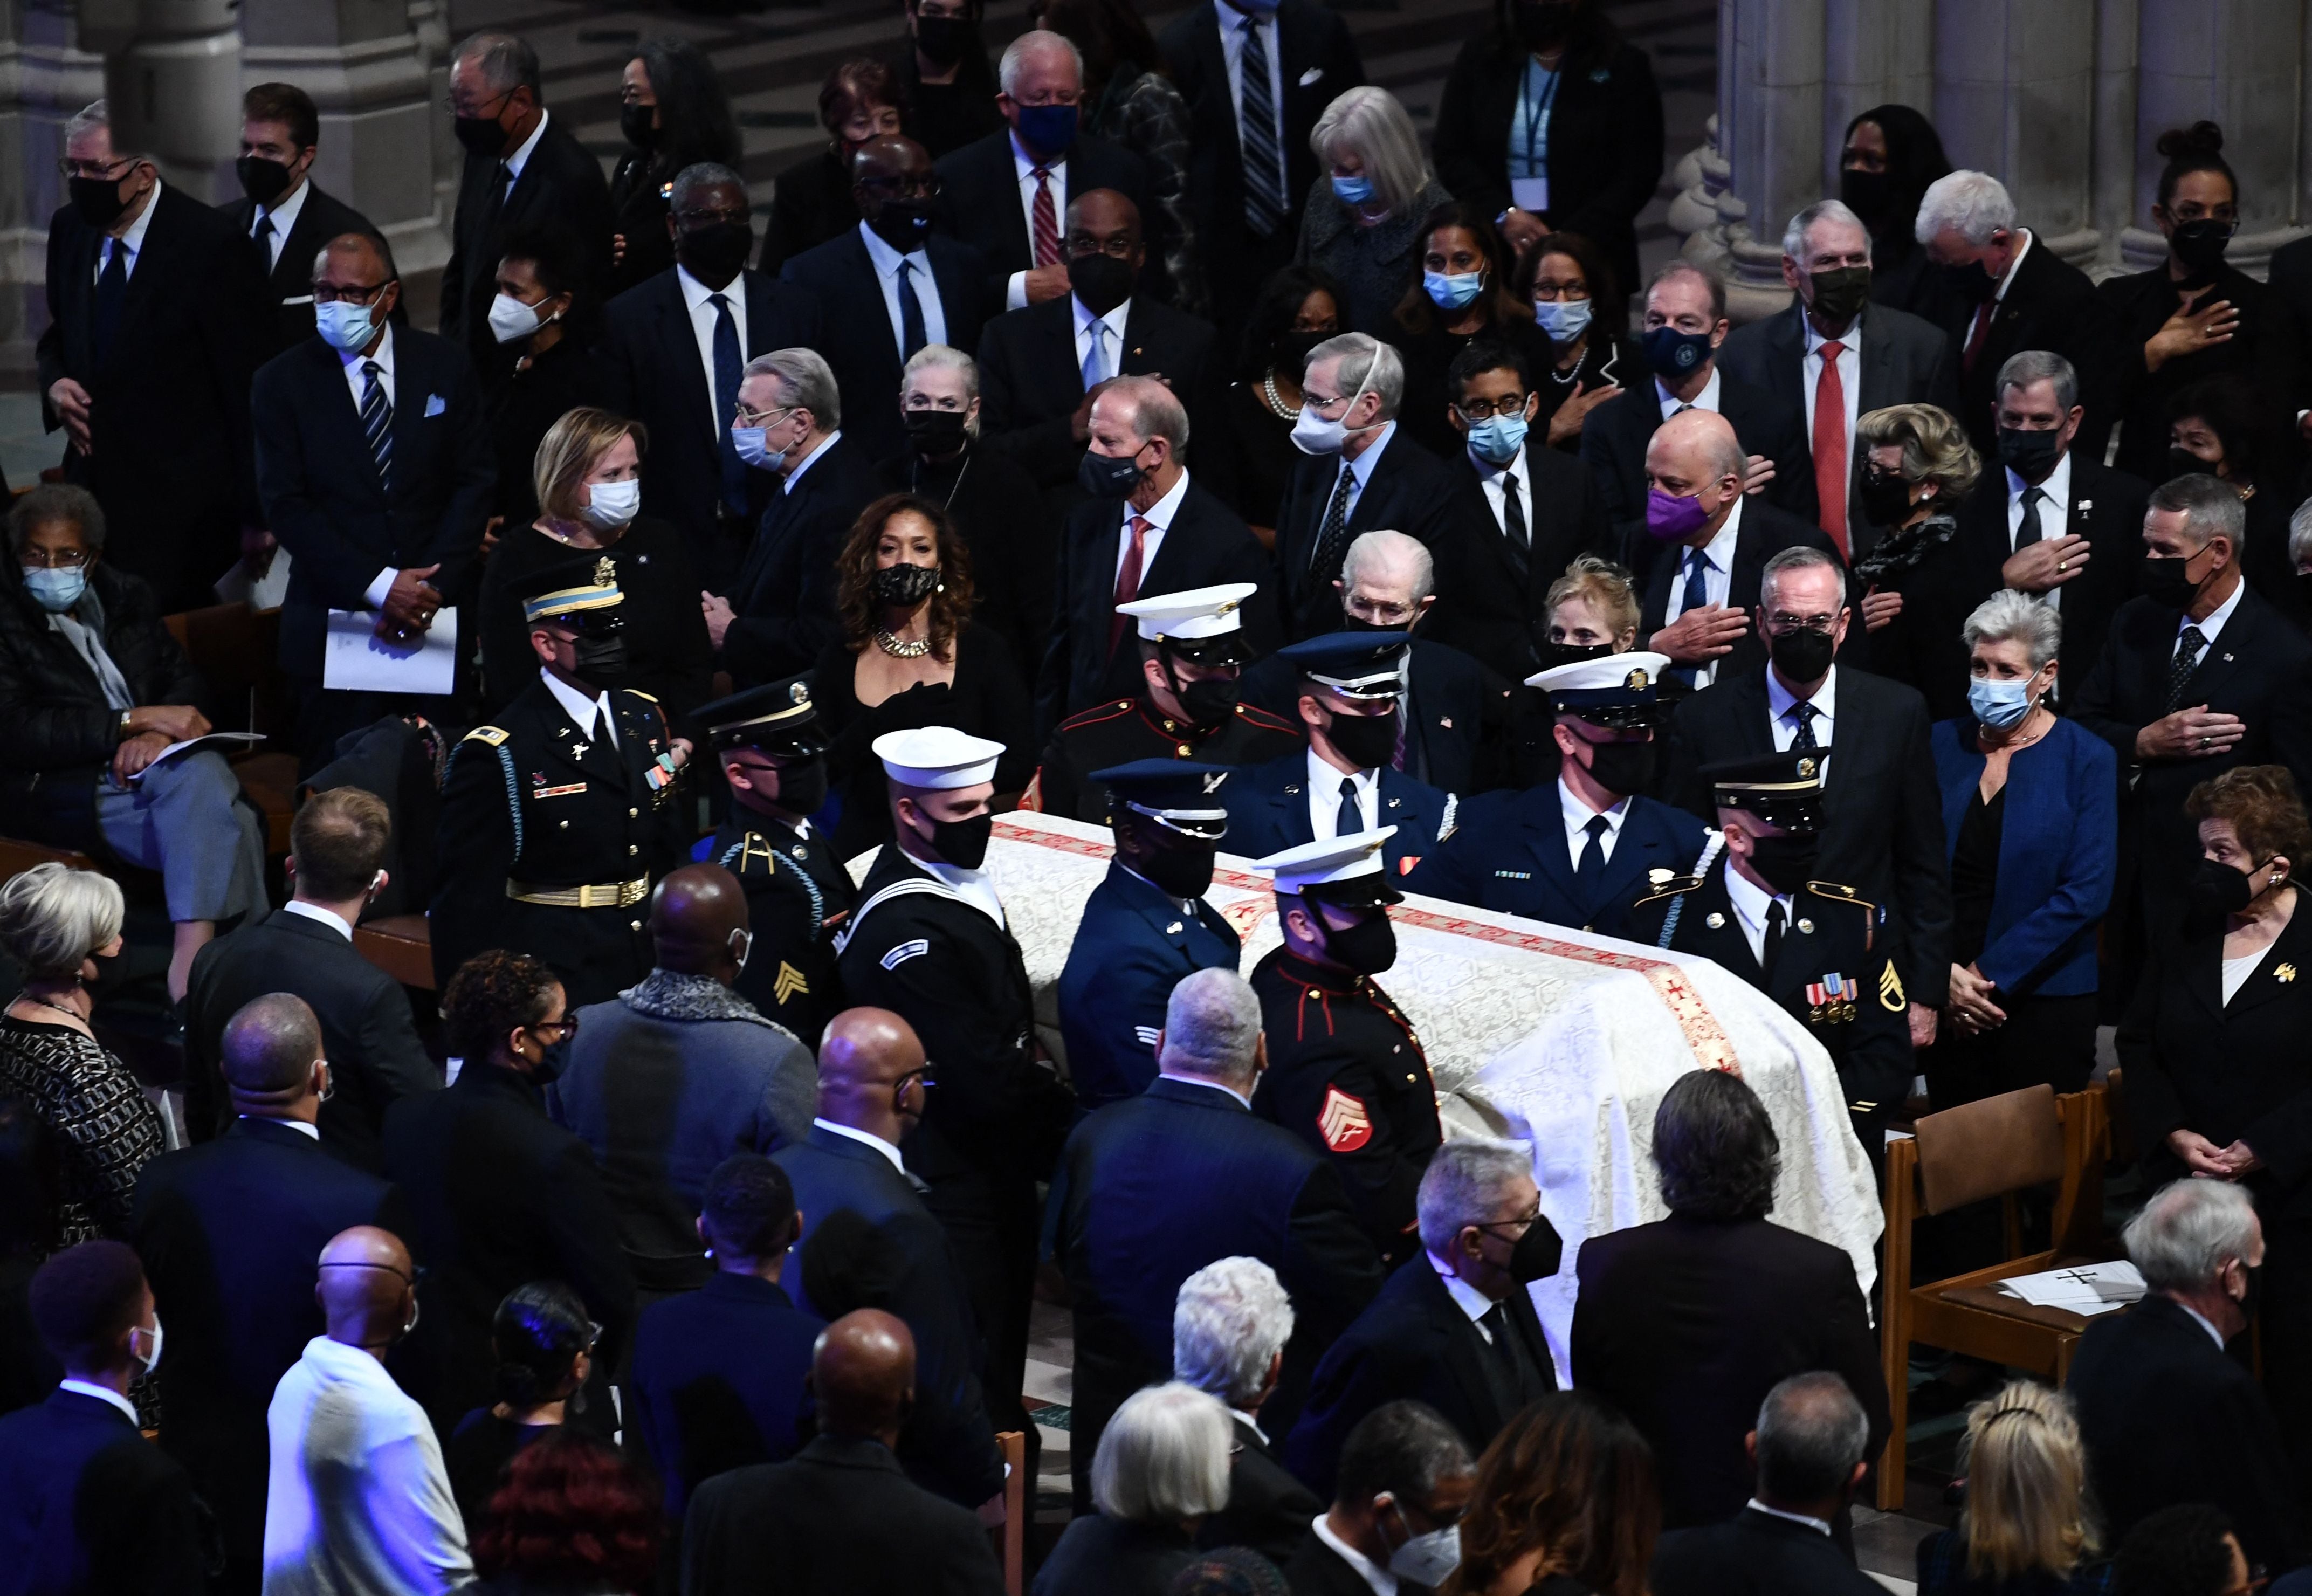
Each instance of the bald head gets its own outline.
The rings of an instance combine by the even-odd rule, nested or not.
[[[237,1112],[274,1118],[300,1117],[294,1111],[318,1104],[320,1085],[315,1066],[322,1058],[322,1034],[316,1014],[305,1001],[289,993],[274,993],[254,998],[232,1016],[221,1035],[222,1067]]]
[[[679,973],[710,977],[728,986],[739,973],[739,950],[749,945],[749,907],[742,886],[730,872],[713,864],[694,864],[668,873],[653,892],[649,924],[658,967]]]
[[[819,1059],[819,1117],[875,1136],[895,1146],[922,1115],[924,1085],[917,1076],[927,1067],[924,1046],[908,1022],[894,1012],[860,1006],[845,1011],[830,1021],[823,1035]]]
[[[915,1346],[908,1327],[896,1316],[877,1309],[860,1309],[837,1319],[822,1332],[813,1347],[812,1384],[820,1430],[828,1434],[878,1439],[894,1447],[914,1395]]]
[[[1711,515],[1703,529],[1689,540],[1697,546],[1715,533],[1742,491],[1747,468],[1747,456],[1730,422],[1716,413],[1693,408],[1668,417],[1654,433],[1644,457],[1648,484],[1675,497],[1698,497]]]
[[[901,180],[931,177],[933,164],[925,148],[905,136],[893,135],[875,137],[857,147],[852,154],[849,175],[853,183],[894,183]]]
[[[415,1323],[414,1267],[406,1247],[394,1233],[374,1226],[357,1226],[337,1233],[325,1247],[320,1258],[316,1298],[325,1315],[330,1338],[381,1355]]]

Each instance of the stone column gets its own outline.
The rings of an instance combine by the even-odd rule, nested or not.
[[[1729,185],[1715,196],[1712,237],[1704,250],[1730,277],[1731,309],[1738,320],[1769,313],[1789,298],[1780,276],[1780,234],[1789,215],[1821,196],[1820,155],[1824,115],[1826,12],[1834,0],[1721,0],[1721,68],[1717,145],[1725,160]]]
[[[105,93],[103,58],[77,48],[78,31],[71,0],[0,0],[0,60],[5,63],[7,92],[0,96],[0,370],[10,388],[33,388],[33,342],[48,320],[44,289],[47,232],[49,218],[64,201],[65,187],[55,164],[64,154],[63,127],[75,112]]]
[[[2100,241],[2092,224],[2090,185],[2096,57],[2096,0],[1939,0],[1935,7],[1934,83],[1931,113],[1953,165],[1991,172],[2007,184],[2023,222],[2054,251],[2076,261],[2093,259]]]

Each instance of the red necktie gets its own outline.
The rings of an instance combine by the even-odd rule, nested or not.
[[[1963,355],[1963,369],[1971,373],[1986,342],[1997,303],[1996,300],[1984,302],[1979,309]]]
[[[1055,205],[1050,183],[1050,169],[1038,164],[1031,170],[1038,184],[1032,207],[1035,266],[1039,267],[1058,263],[1061,259],[1060,241]]]
[[[1818,495],[1818,524],[1845,557],[1848,547],[1847,510],[1848,469],[1843,388],[1837,364],[1844,346],[1835,339],[1820,346],[1822,362],[1815,401],[1812,436],[1812,453]]]
[[[1131,540],[1117,572],[1114,592],[1114,603],[1120,606],[1136,599],[1142,576],[1145,538],[1151,525],[1143,517],[1134,514],[1130,519]],[[1119,613],[1112,616],[1108,652],[1112,656],[1125,628],[1127,618]]]

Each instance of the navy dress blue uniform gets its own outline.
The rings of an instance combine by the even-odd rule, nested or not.
[[[670,762],[670,736],[660,705],[648,694],[616,688],[607,693],[617,741],[606,736],[600,713],[582,729],[541,678],[512,698],[495,725],[477,726],[452,749],[444,775],[439,831],[439,872],[430,916],[434,967],[441,987],[465,960],[486,948],[503,947],[544,958],[562,977],[570,1007],[607,1001],[647,975],[654,960],[643,927],[644,906],[654,879],[684,861],[679,782]],[[574,561],[540,572],[525,603],[530,620],[599,629],[616,613],[619,590],[603,580],[608,562]]]
[[[1317,840],[1308,790],[1311,769],[1306,753],[1295,753],[1241,773],[1226,794],[1232,851],[1255,857],[1282,851]],[[1385,848],[1386,869],[1393,877],[1407,874],[1451,835],[1458,822],[1458,799],[1386,766],[1378,769],[1377,825],[1397,829]],[[1340,774],[1327,767],[1327,779],[1337,785]],[[1328,794],[1322,800],[1329,810],[1338,802]]]

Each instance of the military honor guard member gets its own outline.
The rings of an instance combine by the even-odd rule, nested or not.
[[[1402,899],[1383,870],[1388,827],[1307,843],[1257,862],[1254,868],[1273,876],[1283,943],[1257,963],[1248,980],[1261,1001],[1269,1066],[1255,1095],[1253,1109],[1304,1138],[1331,1159],[1346,1188],[1351,1206],[1389,1268],[1419,1251],[1414,1200],[1419,1180],[1442,1139],[1432,1078],[1412,1024],[1372,978],[1396,962],[1396,942],[1387,907]]]
[[[1856,1130],[1875,1165],[1883,1155],[1884,1127],[1902,1110],[1915,1070],[1907,1024],[1908,998],[1887,951],[1884,908],[1860,899],[1851,886],[1813,879],[1824,819],[1818,759],[1815,751],[1796,750],[1707,766],[1699,774],[1712,785],[1721,831],[1694,874],[1661,876],[1631,910],[1628,939],[1706,956],[1749,982],[1804,1024],[1828,1051],[1837,1069]]]
[[[1655,870],[1680,874],[1695,867],[1709,833],[1699,819],[1643,794],[1656,770],[1659,738],[1668,717],[1657,695],[1668,656],[1635,651],[1559,665],[1525,680],[1546,697],[1554,720],[1552,734],[1560,766],[1554,781],[1521,792],[1487,793],[1464,802],[1453,836],[1430,853],[1405,884],[1415,892],[1551,924],[1620,936],[1633,900],[1646,890]]]
[[[539,570],[520,592],[540,676],[506,705],[496,723],[478,726],[453,747],[445,769],[439,826],[439,874],[429,918],[435,978],[441,987],[469,956],[498,946],[544,959],[562,976],[570,1008],[609,1000],[648,974],[654,959],[643,919],[654,880],[685,862],[687,835],[681,801],[690,744],[671,735],[660,704],[652,695],[617,686],[627,668],[622,598],[609,559],[572,559]]]
[[[1059,1013],[1071,1080],[1080,1104],[1088,1110],[1139,1093],[1158,1074],[1154,1049],[1172,989],[1184,977],[1208,967],[1239,968],[1240,938],[1218,910],[1204,900],[1228,820],[1219,795],[1233,773],[1224,767],[1158,758],[1096,771],[1092,781],[1107,790],[1116,852],[1106,876],[1087,899],[1059,984]]]
[[[885,768],[896,839],[880,848],[837,943],[839,976],[850,1003],[895,1011],[913,1027],[926,1050],[926,1109],[903,1147],[906,1167],[928,1183],[924,1202],[946,1230],[969,1287],[987,1355],[982,1382],[998,1430],[1025,1425],[1020,1395],[1040,1229],[1036,1182],[1049,1176],[1073,1117],[1074,1101],[1034,1039],[1032,990],[1001,900],[982,865],[992,834],[993,775],[1003,745],[942,725],[887,732],[871,745]]]
[[[1279,650],[1276,659],[1290,662],[1300,675],[1297,709],[1309,746],[1247,771],[1226,792],[1233,852],[1256,857],[1306,844],[1387,828],[1390,834],[1384,862],[1392,878],[1406,874],[1454,830],[1458,798],[1406,775],[1398,767],[1406,745],[1400,703],[1410,634],[1397,630],[1327,633]]]
[[[1253,583],[1233,583],[1143,598],[1115,607],[1120,622],[1136,626],[1141,662],[1142,687],[1136,697],[1105,700],[1060,723],[1047,749],[1036,783],[1036,809],[1099,825],[1108,820],[1108,802],[1092,773],[1100,768],[1150,759],[1169,759],[1232,767],[1254,766],[1299,750],[1300,729],[1274,715],[1239,701],[1241,671],[1254,656],[1242,630],[1241,605],[1259,590]]]
[[[752,688],[703,706],[694,712],[731,789],[730,813],[698,857],[722,865],[740,880],[747,894],[755,943],[735,987],[763,1014],[784,1025],[816,1052],[826,1022],[846,1006],[837,970],[835,939],[855,901],[854,885],[824,835],[808,819],[823,806],[828,796],[827,740],[816,717],[808,674]]]

